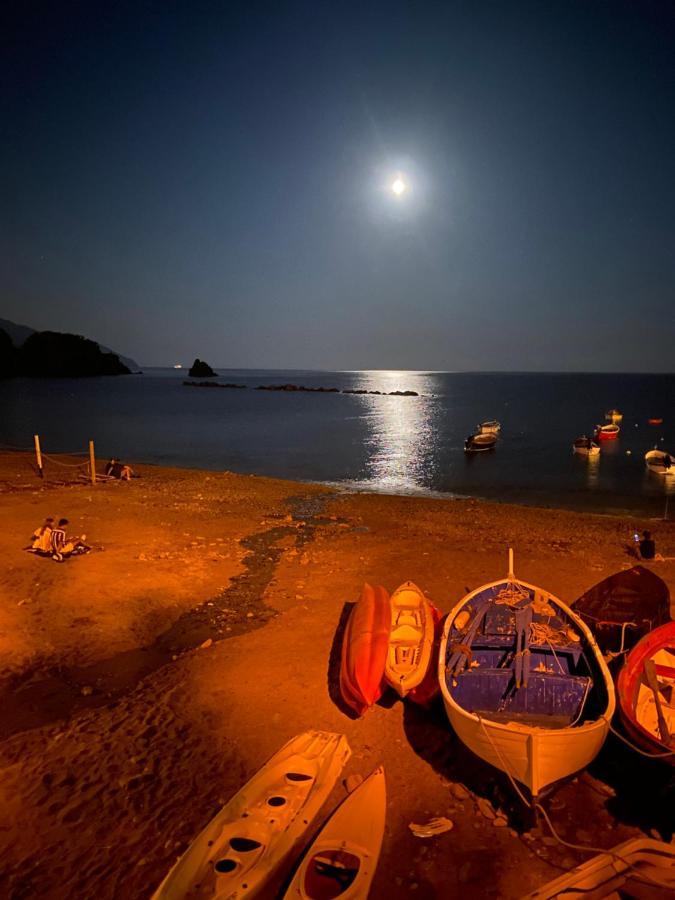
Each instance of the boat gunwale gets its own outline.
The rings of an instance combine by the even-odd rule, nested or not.
[[[562,601],[556,595],[546,591],[547,596],[565,612],[582,632],[593,652],[605,681],[607,696],[607,709],[597,718],[587,723],[555,729],[527,725],[517,722],[501,723],[468,711],[453,698],[448,688],[446,680],[446,667],[447,643],[450,629],[454,620],[463,607],[476,595],[498,585],[507,583],[511,580],[508,576],[480,586],[463,597],[451,610],[447,616],[439,649],[438,675],[442,695],[445,702],[461,716],[481,725],[488,725],[497,731],[508,733],[516,732],[524,736],[536,735],[540,738],[545,735],[558,736],[562,734],[587,734],[599,728],[608,728],[616,709],[616,693],[613,680],[595,639],[587,625]],[[512,581],[528,589],[543,592],[542,588],[514,577]],[[446,709],[448,717],[451,713]]]

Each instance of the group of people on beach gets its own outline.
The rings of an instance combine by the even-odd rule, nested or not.
[[[25,549],[38,555],[51,558],[58,562],[62,562],[67,558],[74,555],[81,555],[89,552],[92,548],[85,543],[86,535],[79,537],[68,537],[66,531],[69,521],[65,518],[60,518],[55,526],[55,517],[47,517],[42,525],[31,535],[31,544]]]
[[[109,478],[114,478],[127,481],[134,477],[134,473],[130,466],[121,462],[118,458],[112,457],[106,465],[104,472],[105,476]]]

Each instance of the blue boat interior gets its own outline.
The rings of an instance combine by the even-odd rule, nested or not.
[[[595,719],[601,714],[607,704],[606,685],[595,656],[579,628],[544,594],[539,594],[519,583],[505,581],[476,594],[455,619],[463,627],[452,627],[448,637],[446,663],[446,684],[453,699],[464,709],[494,721],[513,722],[548,728],[564,728]]]

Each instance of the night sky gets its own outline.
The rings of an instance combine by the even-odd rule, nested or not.
[[[666,0],[461,3],[336,2],[88,3],[8,3],[0,31],[2,140],[0,144],[0,316],[34,327],[85,334],[147,365],[189,363],[198,355],[216,366],[338,369],[674,371],[675,364],[675,4]],[[397,198],[389,188],[399,172],[409,188]]]

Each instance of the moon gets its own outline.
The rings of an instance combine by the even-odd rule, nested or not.
[[[407,186],[402,177],[399,174],[391,184],[391,190],[396,197],[400,196],[407,190]]]

